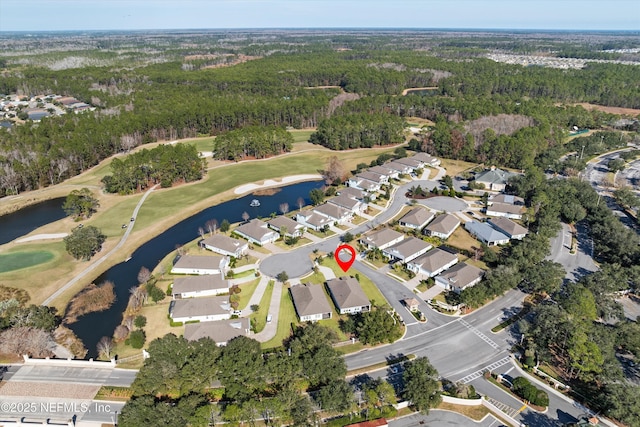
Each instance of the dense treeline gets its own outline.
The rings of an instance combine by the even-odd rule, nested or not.
[[[162,187],[168,187],[178,182],[189,182],[201,179],[205,171],[205,163],[194,146],[186,144],[176,144],[174,145],[161,145],[150,150],[144,149],[128,156],[123,160],[116,158],[112,160],[111,167],[112,175],[105,176],[102,180],[107,192],[123,194],[129,194],[136,191],[141,191],[160,182]]]
[[[317,131],[311,135],[309,142],[321,145],[334,150],[340,150],[358,148],[370,148],[376,145],[396,144],[404,141],[403,133],[404,127],[404,120],[399,117],[384,113],[374,114],[355,113],[348,115],[337,115],[320,122]]]
[[[290,151],[293,144],[293,136],[283,128],[272,126],[257,127],[259,126],[251,126],[227,132],[217,136],[215,140],[214,149],[214,157],[218,159],[229,160],[240,160],[248,157],[263,158],[271,155],[275,155]]]

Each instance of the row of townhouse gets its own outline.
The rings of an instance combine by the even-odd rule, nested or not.
[[[473,237],[489,246],[494,246],[507,244],[511,239],[522,240],[529,231],[524,227],[507,218],[501,217],[489,219],[487,222],[471,221],[465,223],[465,228]]]
[[[391,179],[397,179],[401,175],[408,175],[414,173],[417,169],[421,169],[426,166],[430,166],[434,167],[440,164],[439,160],[425,153],[418,153],[410,157],[397,159],[384,164],[372,167],[348,179],[347,184],[349,187],[361,190],[373,194],[380,191],[382,185],[388,184]]]
[[[309,283],[293,285],[289,290],[291,295],[296,312],[301,322],[308,321],[315,321],[332,318],[332,309],[327,299],[322,285],[316,285]],[[371,304],[357,280],[352,277],[341,277],[332,279],[325,282],[326,288],[339,314],[354,314],[371,310]]]

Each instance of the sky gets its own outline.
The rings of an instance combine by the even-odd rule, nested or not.
[[[236,0],[0,0],[0,31],[120,30],[171,29],[287,28],[424,28],[581,30],[640,30],[640,0]]]

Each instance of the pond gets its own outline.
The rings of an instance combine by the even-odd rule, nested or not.
[[[112,337],[115,328],[121,323],[123,312],[127,305],[130,288],[138,285],[137,276],[143,266],[152,271],[162,259],[179,245],[183,245],[198,237],[198,229],[211,219],[215,219],[220,223],[225,219],[232,223],[242,221],[242,213],[247,212],[252,218],[267,217],[272,213],[279,213],[279,204],[288,203],[292,212],[298,207],[297,199],[301,197],[309,205],[309,193],[312,189],[323,187],[323,181],[314,181],[295,184],[279,188],[275,194],[258,196],[252,194],[208,208],[182,221],[141,246],[132,254],[129,260],[112,267],[93,282],[99,284],[107,280],[113,282],[115,286],[116,300],[110,309],[102,312],[91,313],[81,317],[74,323],[69,326],[83,342],[88,351],[87,357],[97,357],[96,345],[103,336]],[[260,206],[250,207],[252,199],[259,199]]]
[[[32,205],[6,215],[0,216],[0,245],[5,244],[14,240],[19,237],[23,236],[40,227],[63,218],[67,215],[62,208],[65,198],[55,198]]]

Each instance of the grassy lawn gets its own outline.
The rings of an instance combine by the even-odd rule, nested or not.
[[[348,354],[357,352],[365,348],[365,345],[359,342],[355,342],[357,343],[352,344],[337,346],[339,347],[334,347],[335,349],[336,350],[342,354]]]
[[[266,319],[268,312],[272,294],[274,286],[274,281],[269,281],[262,297],[259,304],[259,309],[257,312],[253,312],[249,317],[255,322],[255,331],[259,332],[263,330],[266,324]]]
[[[425,281],[421,281],[417,287],[414,289],[417,289],[418,292],[424,292],[428,290],[430,288]]]
[[[392,268],[389,273],[393,274],[393,275],[401,278],[407,281],[411,280],[411,278],[407,272],[402,269],[401,270],[397,270]]]
[[[468,250],[472,252],[475,250],[472,248],[480,248],[481,244],[479,241],[472,237],[470,233],[460,226],[455,231],[449,238],[447,241],[447,244],[458,249],[463,250]]]
[[[291,250],[304,245],[308,244],[312,242],[309,238],[301,237],[298,241],[298,242],[293,245],[288,245],[282,240],[276,240],[275,245],[285,250]]]
[[[462,261],[465,262],[468,264],[475,266],[484,270],[488,270],[488,268],[485,262],[481,260],[476,260],[472,258],[468,258]]]
[[[373,282],[361,272],[351,268],[347,273],[353,275],[358,274],[359,278],[359,282],[365,294],[373,304],[377,305],[389,303]],[[337,277],[345,276],[345,274],[333,258],[329,259],[324,258],[322,265],[331,268],[336,276]]]
[[[447,172],[447,175],[451,176],[455,176],[466,170],[476,167],[478,164],[463,161],[459,160],[445,159],[441,159],[441,167],[445,168]]]
[[[491,412],[485,406],[481,405],[474,406],[458,405],[442,402],[436,409],[452,411],[459,413],[473,420],[480,421]]]
[[[252,265],[256,263],[258,259],[252,256],[247,256],[237,259],[236,258],[235,266],[232,268],[237,268],[248,265]]]
[[[282,345],[283,340],[291,336],[291,324],[298,325],[298,320],[292,300],[288,288],[284,288],[282,292],[276,335],[270,340],[262,344],[263,349],[278,347]],[[264,315],[263,317],[263,323],[264,321]]]
[[[300,280],[301,283],[309,283],[320,284],[324,283],[326,279],[325,277],[322,273],[318,271],[319,272],[314,272],[311,274],[301,279]]]
[[[256,289],[260,280],[258,277],[256,280],[239,285],[241,292],[240,291],[239,309],[242,310],[246,308],[249,301]]]
[[[354,215],[353,219],[350,222],[355,225],[357,225],[362,224],[362,223],[367,221],[367,219],[363,217],[355,215]]]
[[[52,252],[46,251],[33,251],[27,252],[22,251],[0,255],[0,273],[3,273],[26,268],[47,262],[53,259],[55,256]]]
[[[324,238],[329,237],[335,235],[335,232],[331,231],[333,230],[329,230],[326,232],[319,232],[311,229],[307,229],[307,232],[315,236],[320,238]]]
[[[388,265],[388,261],[386,261],[382,259],[372,259],[366,258],[366,261],[370,264],[374,266],[378,269],[382,268]]]
[[[250,276],[255,276],[255,269],[251,269],[251,270],[244,271],[233,275],[233,279],[238,279]]]
[[[172,327],[167,316],[169,311],[169,306],[172,300],[171,297],[167,297],[156,304],[152,303],[144,306],[139,314],[146,316],[148,322],[144,328],[147,338],[145,348],[149,342],[156,338],[160,338],[169,333],[173,333],[177,336],[183,335],[185,330],[185,326]],[[141,350],[136,350],[134,351],[138,352]]]
[[[197,138],[190,140],[184,142],[187,144],[192,145],[196,147],[199,152],[209,152],[213,151],[215,137],[205,137],[203,138]]]
[[[307,142],[309,141],[309,138],[311,134],[315,132],[315,130],[290,130],[289,133],[293,136],[294,140],[294,143]]]

